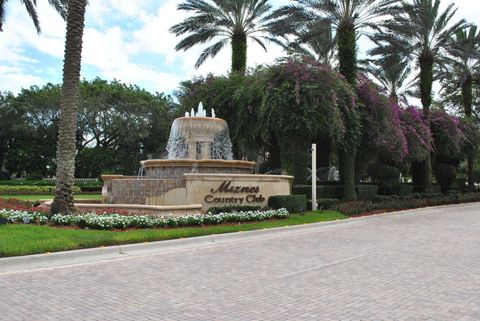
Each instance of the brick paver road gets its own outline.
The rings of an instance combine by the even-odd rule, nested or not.
[[[199,248],[193,248],[112,261],[18,273],[0,274],[0,320],[9,320],[219,320],[223,321],[246,320],[389,320],[480,320],[480,205],[466,205],[457,207],[421,210],[400,214],[379,216],[324,225],[291,233],[281,233],[236,243]]]

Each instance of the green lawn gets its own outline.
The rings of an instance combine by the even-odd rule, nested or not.
[[[166,229],[156,229],[134,230],[122,232],[57,228],[47,226],[25,225],[0,225],[0,257],[25,255],[103,246],[164,240],[192,237],[204,235],[228,233],[233,232],[255,230],[269,228],[304,224],[343,219],[348,218],[341,213],[329,211],[319,211],[303,214],[292,214],[289,218],[282,220],[277,220],[235,225]]]
[[[29,201],[33,201],[47,199],[52,199],[55,197],[52,195],[0,195],[0,198],[5,198],[7,199],[12,198],[20,200]],[[75,198],[78,199],[99,200],[103,198],[102,197],[101,194],[81,194],[79,195],[75,195]]]

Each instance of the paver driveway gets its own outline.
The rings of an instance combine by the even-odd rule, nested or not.
[[[161,254],[154,254],[111,261],[17,273],[0,274],[0,320],[223,320],[419,320],[480,320],[480,205],[464,205],[358,219],[300,229],[244,239],[240,242],[206,247],[192,247]]]

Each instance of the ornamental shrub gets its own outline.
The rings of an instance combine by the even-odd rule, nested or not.
[[[400,172],[398,168],[394,166],[381,162],[377,162],[372,164],[368,168],[368,174],[379,186],[378,192],[381,194],[389,195],[394,193],[400,183]]]
[[[331,198],[333,199],[324,198],[320,198],[322,199],[317,199],[317,205],[319,210],[326,210],[334,208],[336,205],[340,203],[340,201],[339,199]]]
[[[427,158],[432,149],[432,137],[430,128],[421,110],[414,107],[408,107],[408,108],[400,110],[400,119],[403,132],[406,139],[408,152],[407,155],[408,161],[421,162]]]
[[[386,95],[384,95],[379,87],[366,77],[360,77],[357,88],[358,102],[357,112],[360,118],[361,124],[361,143],[360,147],[361,153],[357,156],[362,159],[362,163],[366,164],[375,157],[389,161],[400,162],[408,153],[408,147],[406,138],[405,138],[400,119],[400,109],[397,104],[392,102]]]
[[[55,191],[55,186],[28,186],[24,185],[18,186],[0,186],[0,195],[34,195],[53,194]],[[81,191],[79,187],[75,186],[73,189],[75,193],[79,193]]]
[[[465,137],[460,128],[460,119],[441,110],[436,110],[431,112],[430,122],[434,146],[433,152],[435,158],[443,160],[446,159],[451,160],[460,159],[461,157],[462,146],[465,141]]]
[[[456,179],[458,168],[459,162],[454,163],[450,163],[435,161],[433,165],[433,172],[436,178],[437,182],[441,187],[444,192],[451,188]]]
[[[267,220],[270,219],[283,219],[289,217],[289,212],[283,208],[282,209],[261,211],[250,211],[202,215],[202,214],[177,217],[172,216],[162,217],[143,216],[137,215],[127,216],[115,214],[108,214],[100,215],[91,213],[72,215],[55,215],[51,218],[51,222],[55,225],[64,226],[78,226],[84,228],[100,229],[104,230],[134,228],[173,228],[190,226],[215,225],[226,223],[238,223]]]
[[[367,184],[363,185],[356,185],[355,187],[357,194],[359,200],[372,200],[377,194],[378,190],[378,186],[377,185]]]
[[[349,148],[354,152],[356,148],[358,135],[356,131],[358,125],[346,116],[354,112],[355,104],[355,96],[347,82],[329,67],[307,59],[299,60],[293,58],[282,61],[268,68],[265,73],[265,92],[261,109],[261,127],[265,129],[263,136],[267,139],[269,132],[273,133],[280,147],[282,167],[290,174],[295,176],[296,183],[304,183],[307,173],[310,144],[320,138],[329,140],[341,148]],[[347,136],[347,127],[354,135]]]
[[[271,208],[276,209],[285,208],[290,212],[297,213],[302,212],[306,210],[307,200],[306,195],[278,195],[269,197],[268,204]]]

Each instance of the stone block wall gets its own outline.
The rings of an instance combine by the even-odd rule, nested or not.
[[[143,178],[141,179],[120,179],[112,181],[112,188],[111,195],[109,198],[109,202],[113,204],[146,204],[146,199],[150,197],[159,196],[175,188],[185,187],[185,179],[149,179]]]

